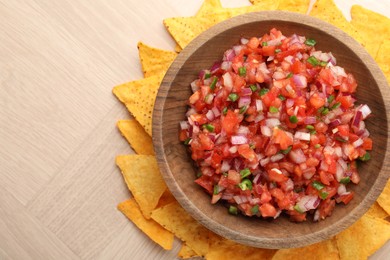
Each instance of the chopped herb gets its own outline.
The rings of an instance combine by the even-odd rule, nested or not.
[[[204,79],[209,79],[211,77],[211,73],[205,73]]]
[[[241,169],[240,174],[242,179],[250,175],[251,173],[249,169],[250,168],[246,168],[242,170]]]
[[[184,142],[185,145],[189,145],[192,139],[191,138],[187,138]]]
[[[315,129],[314,126],[310,125],[308,125],[307,124],[306,129],[310,130],[314,130]]]
[[[320,198],[323,200],[325,200],[328,196],[329,195],[328,192],[322,191],[319,193]]]
[[[220,189],[218,184],[216,185],[214,185],[213,192],[214,195],[217,195],[219,193]]]
[[[311,134],[313,135],[317,133],[315,130],[311,130],[310,133]]]
[[[268,46],[268,43],[266,42],[262,42],[262,46]]]
[[[214,132],[215,127],[213,125],[209,124],[205,124],[201,127],[203,127],[203,129],[205,129],[210,132]]]
[[[333,110],[339,108],[341,104],[342,103],[338,102],[334,104],[331,108]]]
[[[216,77],[214,77],[210,85],[210,89],[213,90],[214,90],[217,82],[218,82],[218,78]]]
[[[281,49],[277,49],[276,48],[275,53],[280,53],[281,51]]]
[[[251,208],[251,213],[254,215],[258,213],[259,211],[259,205],[255,205],[255,206]]]
[[[226,115],[228,110],[227,106],[226,108],[225,106],[222,111],[223,115]]]
[[[296,124],[298,121],[298,120],[297,116],[293,115],[289,117],[289,121],[292,123]]]
[[[237,99],[240,97],[235,93],[230,93],[232,94],[229,94],[228,98],[232,101],[234,102],[238,100]]]
[[[287,154],[291,151],[292,147],[293,146],[289,146],[288,148],[284,150],[280,150],[281,153],[286,155]]]
[[[338,136],[335,138],[338,142],[339,141],[345,143],[348,141]]]
[[[320,64],[320,66],[324,67],[327,66],[328,63],[324,61],[321,61]]]
[[[330,95],[327,100],[329,104],[333,101],[335,97],[333,96],[335,95]]]
[[[328,108],[324,108],[324,110],[320,113],[323,115],[327,115],[329,113],[329,109]]]
[[[320,144],[316,144],[314,147],[317,149],[321,147],[321,145]]]
[[[246,68],[244,67],[240,67],[238,70],[240,76],[244,77],[245,75],[246,77]]]
[[[283,95],[279,94],[278,97],[281,101],[287,100],[286,99]]]
[[[318,66],[320,63],[316,57],[312,56],[311,56],[307,59],[307,63],[308,61],[311,65],[315,66]]]
[[[257,90],[257,86],[252,84],[252,85],[249,86],[252,92],[255,92]]]
[[[256,147],[254,144],[250,144],[250,148],[254,150]]]
[[[286,78],[290,78],[293,77],[293,73],[289,73],[286,77]]]
[[[269,91],[269,89],[265,88],[264,88],[260,90],[260,96],[262,96],[268,93]]]
[[[233,215],[237,215],[238,214],[238,210],[237,207],[233,206],[229,206],[228,212]]]
[[[303,212],[304,214],[304,210],[301,209],[297,203],[294,207],[294,211],[295,210],[298,212],[302,214]]]
[[[247,106],[244,106],[240,108],[239,113],[241,114],[245,113],[246,109],[247,111]]]
[[[325,187],[321,182],[317,181],[313,181],[312,184],[313,187],[318,190],[321,190]]]
[[[350,177],[344,177],[346,178],[342,178],[340,181],[340,183],[344,184],[348,184],[350,181]]]
[[[275,106],[270,106],[269,110],[271,113],[275,113],[279,112],[278,108],[274,107]]]
[[[322,113],[324,111],[325,107],[320,107],[317,111],[318,113]]]
[[[359,160],[363,161],[367,161],[371,159],[371,157],[369,153],[370,152],[366,152],[363,156],[359,157]]]
[[[305,44],[309,46],[314,46],[316,43],[317,42],[313,39],[308,38],[307,40],[306,38]]]
[[[242,182],[237,185],[243,190],[252,190],[252,183],[249,179],[245,179],[243,180],[242,181]]]

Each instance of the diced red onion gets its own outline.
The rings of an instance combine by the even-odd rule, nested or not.
[[[355,148],[360,146],[364,143],[362,139],[360,138],[358,139],[351,144],[355,147]]]
[[[314,214],[313,221],[317,222],[318,221],[320,216],[320,212],[319,209],[317,209]]]
[[[298,87],[305,88],[307,87],[307,80],[305,76],[297,74],[294,74],[293,77],[294,84]]]
[[[310,210],[312,209],[316,209],[318,206],[321,200],[320,199],[318,196],[311,195],[308,195],[301,197],[297,204],[299,208],[300,209],[305,212]]]
[[[237,136],[231,136],[231,143],[235,145],[246,144],[248,141],[247,137],[239,135],[235,135]]]
[[[272,77],[276,80],[280,80],[285,78],[286,77],[285,73],[280,71],[276,71],[276,73],[275,71]]]
[[[204,101],[205,101],[206,104],[212,104],[214,97],[214,95],[212,94],[207,94]]]
[[[296,58],[299,60],[302,60],[303,56],[301,52],[299,52],[296,54]]]
[[[233,81],[231,76],[229,72],[226,72],[222,77],[223,79],[225,88],[230,92],[232,90],[233,86]]]
[[[321,161],[320,168],[320,170],[327,171],[329,167],[327,163],[326,165],[326,163],[323,159],[323,161]]]
[[[249,88],[242,88],[241,91],[241,95],[244,96],[251,96],[252,94],[252,90]]]
[[[242,37],[240,40],[240,43],[245,45],[246,44],[250,41],[249,40],[245,38]]]
[[[338,162],[338,163],[344,171],[347,170],[348,166],[346,162],[341,158],[339,158],[337,162]]]
[[[214,107],[213,106],[212,111],[213,113],[216,118],[220,116],[221,114],[218,108]]]
[[[297,139],[305,141],[310,141],[310,133],[302,132],[299,131],[295,132],[294,138]]]
[[[225,191],[222,196],[223,201],[224,200],[228,200],[232,199],[234,195],[232,193],[228,193]]]
[[[226,71],[230,69],[231,67],[231,62],[229,61],[223,61],[220,67],[221,69]]]
[[[237,204],[240,204],[248,202],[249,200],[247,196],[239,195],[235,195],[237,196],[233,196],[233,198]]]
[[[309,116],[304,119],[304,123],[309,125],[311,124],[315,124],[316,122],[316,117],[312,116]]]
[[[214,204],[218,202],[221,198],[222,197],[222,193],[217,193],[219,194],[213,194],[212,196],[211,203]],[[220,191],[221,190],[217,191],[220,192]]]
[[[187,112],[186,115],[188,117],[194,114],[196,114],[196,110],[194,108],[190,108]]]
[[[267,46],[276,46],[280,44],[281,42],[281,40],[279,39],[274,39],[272,40],[271,40],[267,42]]]
[[[337,66],[333,66],[329,68],[338,76],[347,77],[347,75],[344,69],[344,68]]]
[[[240,135],[247,135],[249,132],[249,128],[245,126],[241,125],[240,125],[237,131],[237,134]]]
[[[362,112],[359,110],[357,110],[355,114],[352,122],[352,126],[358,128],[360,123],[362,119]]]
[[[314,171],[310,168],[306,169],[308,170],[303,171],[303,175],[304,179],[309,180],[314,176],[315,172],[315,169]]]
[[[270,162],[275,162],[280,160],[284,158],[284,155],[282,154],[278,154],[271,156],[270,160],[272,161]]]
[[[265,118],[263,114],[259,114],[255,117],[254,122],[257,123],[261,121]]]
[[[256,175],[255,176],[253,180],[253,183],[258,184],[258,182],[260,178],[261,174],[260,173]]]
[[[191,82],[191,88],[193,93],[195,93],[198,89],[199,91],[199,88],[197,84],[197,80],[193,80],[195,81]]]
[[[336,147],[334,148],[334,152],[338,157],[342,157],[342,151],[341,147]]]
[[[281,124],[279,119],[273,118],[268,118],[270,119],[266,119],[265,122],[266,126],[272,129],[276,126],[280,125]]]
[[[271,137],[272,135],[272,131],[270,127],[266,126],[261,126],[261,133],[265,136]]]
[[[270,118],[274,118],[279,119],[280,117],[280,112],[273,113],[269,112],[268,111],[267,116]]]
[[[340,184],[337,190],[337,193],[340,195],[342,195],[346,193],[347,192],[346,187],[345,185],[341,184]]]
[[[333,65],[336,65],[337,64],[337,60],[336,59],[330,51],[328,54],[330,58],[329,62]]]
[[[238,149],[237,146],[232,146],[229,148],[229,152],[233,154],[237,152]]]
[[[190,126],[188,122],[189,121],[180,121],[180,126],[182,130],[186,130],[189,129],[189,125]]]
[[[243,47],[240,45],[235,45],[237,46],[233,46],[233,49],[235,56],[240,54],[241,51]]]
[[[193,126],[193,131],[192,129],[193,133],[194,134],[198,134],[200,130],[199,127],[200,126],[194,125]]]
[[[243,96],[239,98],[238,105],[239,108],[246,106],[248,106],[251,102],[251,97],[249,96]]]
[[[222,62],[218,61],[214,63],[210,70],[211,74],[213,74],[217,72],[220,68],[221,67],[221,63]]]
[[[287,108],[291,108],[294,104],[294,100],[292,99],[287,99],[286,102],[286,106]]]
[[[290,159],[295,163],[299,164],[304,162],[306,161],[306,157],[301,149],[299,148],[300,149],[295,149],[290,151],[289,154]]]
[[[230,170],[231,168],[231,167],[228,161],[224,160],[223,159],[221,166],[221,172],[226,172]]]
[[[371,110],[368,106],[368,104],[367,106],[366,104],[362,106],[359,110],[360,110],[362,114],[363,120],[366,119],[368,115],[370,115],[372,111]]]
[[[341,124],[341,120],[340,119],[336,119],[332,121],[329,123],[329,128],[333,128]]]
[[[286,183],[286,191],[290,191],[294,189],[294,181],[293,183],[292,179],[289,178],[286,182],[285,185]]]
[[[258,111],[262,111],[263,109],[263,104],[262,100],[258,99],[256,99],[256,110]]]
[[[208,112],[206,114],[207,119],[210,121],[214,120],[214,112],[213,114],[212,110],[208,110]]]
[[[284,60],[289,63],[292,64],[294,59],[294,57],[290,55],[286,57],[285,56]]]
[[[229,50],[225,51],[223,60],[226,61],[232,61],[235,56],[236,56],[233,49],[227,49]]]
[[[344,174],[345,172],[342,167],[338,162],[336,165],[336,178],[339,183],[340,181],[340,180],[344,178],[345,174]]]
[[[258,67],[259,70],[264,74],[269,74],[270,72],[267,67],[266,63],[264,62],[262,63],[260,63]]]
[[[264,167],[265,165],[269,163],[270,159],[271,158],[267,157],[261,160],[260,161],[260,165]]]
[[[267,61],[271,61],[274,60],[274,56],[269,56],[267,60]]]
[[[199,73],[198,77],[200,78],[198,79],[204,79],[205,73],[206,75],[206,70],[201,70]]]
[[[296,106],[294,109],[294,115],[297,115],[298,114],[299,106]]]

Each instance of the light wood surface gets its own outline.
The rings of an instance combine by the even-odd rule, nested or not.
[[[116,209],[116,205],[130,196],[119,172],[114,163],[115,155],[134,153],[116,129],[116,120],[129,118],[128,113],[111,93],[112,86],[142,77],[136,44],[140,39],[150,45],[173,50],[174,44],[162,24],[162,18],[193,15],[200,6],[201,0],[156,0],[141,1],[127,0],[57,0],[49,1],[27,0],[14,1],[0,0],[0,259],[174,259],[180,245],[176,242],[174,250],[166,252],[148,239]],[[390,17],[390,3],[383,1],[341,1],[336,1],[347,15],[351,3],[362,3],[366,6]],[[390,244],[377,253],[373,259],[385,259],[390,253]],[[246,0],[222,1],[225,6],[249,5]]]

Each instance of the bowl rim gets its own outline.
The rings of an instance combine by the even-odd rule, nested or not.
[[[390,175],[390,166],[385,163],[386,158],[390,157],[388,147],[390,147],[390,121],[387,119],[387,132],[386,151],[380,172],[372,187],[359,205],[349,212],[350,218],[345,218],[330,226],[316,232],[303,235],[298,237],[298,240],[282,238],[277,238],[257,237],[246,235],[226,227],[215,221],[197,208],[188,198],[176,181],[168,164],[163,145],[162,124],[166,97],[171,86],[169,78],[175,78],[180,70],[175,71],[175,68],[181,68],[187,59],[193,55],[195,51],[211,38],[224,32],[225,30],[251,23],[265,21],[270,21],[292,22],[315,28],[325,32],[335,32],[332,36],[354,51],[355,54],[362,60],[369,71],[375,78],[382,97],[385,101],[386,98],[390,99],[390,90],[386,79],[382,71],[374,60],[360,44],[345,32],[332,25],[317,18],[297,13],[282,11],[263,11],[244,14],[226,20],[214,26],[203,32],[193,40],[183,49],[172,63],[165,75],[160,86],[153,111],[153,122],[152,133],[153,143],[158,164],[163,177],[169,189],[180,204],[190,215],[207,228],[224,237],[235,241],[239,243],[255,247],[273,249],[306,246],[330,238],[353,224],[370,208],[366,205],[372,205],[376,200],[382,191]],[[390,114],[390,105],[384,102],[386,117]]]

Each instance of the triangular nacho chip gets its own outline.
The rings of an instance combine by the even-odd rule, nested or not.
[[[123,202],[118,205],[118,209],[128,218],[141,230],[151,239],[162,247],[166,250],[171,250],[173,245],[174,237],[172,233],[165,229],[163,227],[153,220],[144,218],[135,200],[134,199],[130,199]]]
[[[208,14],[213,13],[222,9],[223,8],[221,3],[220,0],[204,0],[201,6],[196,15],[197,16],[202,16]]]
[[[377,55],[375,59],[378,64],[382,70],[389,84],[390,84],[390,39],[385,39],[382,43],[379,48]],[[389,206],[387,206],[389,214],[390,214],[390,200],[388,203]],[[389,195],[389,199],[390,197],[390,187],[388,193]]]
[[[365,214],[366,215],[368,215],[372,217],[384,219],[388,217],[389,215],[379,204],[378,202],[375,202]]]
[[[310,0],[279,0],[279,4],[277,9],[283,11],[288,11],[295,12],[303,14],[306,14],[309,8],[310,4]]]
[[[193,258],[191,257],[196,257],[197,255],[187,244],[183,243],[181,248],[179,252],[178,253],[178,257],[184,259]]]
[[[153,147],[152,138],[147,134],[142,126],[135,120],[131,119],[132,120],[121,120],[116,123],[121,133],[126,139],[131,146],[137,154],[146,155],[154,155],[154,151]]]
[[[380,195],[377,200],[378,204],[390,215],[390,180],[389,180],[386,185],[384,189]]]
[[[353,5],[351,9],[351,16],[352,18],[351,23],[359,32],[362,37],[367,40],[365,43],[365,48],[373,57],[377,57],[378,50],[381,44],[384,39],[390,39],[390,19],[382,15],[362,7],[358,5]]]
[[[349,259],[360,260],[366,259],[387,242],[390,238],[390,223],[382,219],[370,217],[371,216],[364,215],[364,216],[347,229],[336,236],[337,243],[341,259]]]
[[[160,49],[154,48],[143,43],[139,42],[137,46],[139,51],[139,56],[141,63],[143,72],[145,78],[156,75],[165,74],[171,64],[176,57],[177,53]]]
[[[152,211],[157,205],[161,196],[167,188],[163,180],[158,167],[157,162],[154,156],[146,155],[122,155],[116,157],[116,163],[120,169],[124,177],[126,183],[138,204],[144,216],[149,219]]]
[[[162,207],[157,209],[152,212],[152,218],[162,226],[171,232],[187,244],[191,248],[195,251],[197,255],[201,256],[205,256],[208,251],[208,233],[209,231],[194,219],[180,206],[178,202],[174,202]]]

